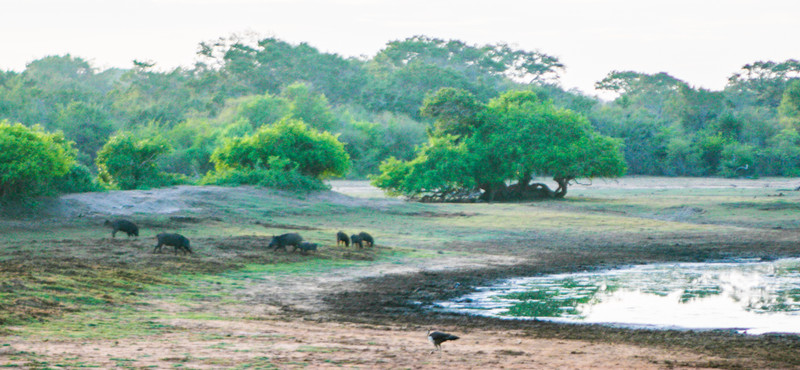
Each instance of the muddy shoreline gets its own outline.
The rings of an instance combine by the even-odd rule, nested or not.
[[[751,367],[800,367],[800,336],[793,334],[744,335],[731,330],[673,330],[633,329],[591,324],[570,324],[533,320],[513,320],[427,310],[434,302],[455,298],[475,291],[475,287],[489,285],[499,280],[517,277],[606,269],[641,263],[672,262],[701,262],[748,258],[778,259],[798,256],[796,243],[792,241],[773,241],[768,242],[746,242],[722,245],[710,242],[708,248],[698,248],[701,253],[678,253],[682,248],[673,244],[632,252],[614,262],[607,262],[609,257],[600,255],[565,258],[554,255],[543,259],[522,261],[513,266],[447,271],[425,271],[409,274],[398,274],[360,279],[356,284],[356,289],[333,293],[322,297],[328,308],[325,320],[381,325],[411,326],[419,329],[445,327],[468,333],[474,330],[486,330],[521,331],[525,337],[552,340],[573,340],[650,346],[675,351],[690,351],[725,359],[723,362],[702,365],[707,367],[738,368],[752,360]]]

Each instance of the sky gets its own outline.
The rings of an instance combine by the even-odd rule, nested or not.
[[[99,69],[115,67],[130,68],[133,60],[152,61],[163,70],[194,65],[199,44],[235,34],[277,38],[294,44],[305,42],[321,51],[356,57],[372,57],[391,41],[418,35],[444,39],[457,39],[473,45],[506,43],[517,49],[534,50],[556,57],[567,67],[561,78],[561,85],[595,95],[593,85],[613,70],[649,73],[665,72],[694,86],[721,91],[730,76],[746,64],[758,61],[800,59],[800,0],[459,0],[450,1],[434,0],[115,0],[0,0],[0,70],[22,71],[27,63],[51,55],[70,55],[83,58]]]

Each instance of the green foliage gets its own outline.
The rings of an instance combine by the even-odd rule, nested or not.
[[[743,144],[736,142],[727,142],[724,146],[720,154],[720,164],[721,168],[720,173],[726,177],[737,177],[752,176],[753,172],[752,165],[756,163],[757,155],[757,149],[751,145]],[[795,160],[799,157],[795,156]]]
[[[291,102],[290,107],[290,113],[291,117],[303,121],[311,127],[321,131],[327,131],[334,127],[336,120],[330,109],[328,101],[324,94],[314,92],[308,85],[301,83],[295,83],[288,86],[283,90],[282,95]]]
[[[554,57],[535,51],[516,50],[505,44],[469,45],[459,40],[444,40],[418,35],[403,40],[389,42],[386,48],[375,57],[376,61],[384,65],[398,68],[417,61],[430,65],[449,66],[466,75],[502,75],[517,78],[525,82],[538,81],[557,79],[557,74],[564,66]]]
[[[328,190],[329,188],[325,183],[318,179],[302,174],[285,159],[277,157],[270,157],[266,165],[256,168],[229,168],[219,171],[210,172],[200,183],[228,186],[253,185],[290,191],[301,192],[306,192]]]
[[[413,197],[428,196],[438,192],[447,196],[465,189],[469,190],[476,186],[474,175],[474,165],[464,143],[456,144],[454,136],[432,137],[427,145],[419,148],[417,157],[410,161],[404,162],[392,157],[384,161],[380,166],[381,175],[372,176],[372,184],[382,189],[393,195],[405,195]]]
[[[18,123],[12,124],[5,120],[0,122],[0,199],[19,199],[49,193],[55,190],[53,181],[68,174],[74,162],[74,151],[61,133],[47,133],[40,126],[28,127]]]
[[[696,150],[699,155],[700,163],[706,173],[710,174],[719,172],[720,167],[720,163],[722,159],[722,152],[728,142],[722,135],[717,134],[717,135],[702,137],[698,143],[699,148]]]
[[[474,136],[486,146],[502,139],[477,130],[487,119],[479,115],[489,101],[510,90],[534,91],[540,101],[584,115],[600,134],[621,139],[629,174],[713,176],[726,175],[720,146],[751,146],[755,157],[748,176],[795,174],[792,156],[778,136],[787,128],[800,129],[800,63],[796,60],[752,62],[732,74],[724,91],[712,91],[695,87],[664,72],[610,71],[595,87],[617,96],[610,104],[576,91],[566,91],[556,83],[564,65],[556,58],[537,51],[518,50],[502,43],[471,45],[460,41],[418,36],[389,42],[373,58],[348,58],[320,51],[306,43],[294,44],[273,38],[259,39],[234,35],[200,44],[199,61],[193,67],[162,70],[155,61],[135,60],[129,69],[99,70],[86,60],[69,55],[49,56],[30,62],[23,72],[0,71],[0,118],[30,126],[39,124],[49,131],[62,130],[66,139],[74,142],[78,162],[91,167],[101,147],[116,131],[135,132],[154,124],[174,150],[161,156],[157,164],[163,170],[199,179],[212,169],[210,155],[224,138],[251,136],[260,128],[288,118],[301,120],[312,128],[338,134],[353,162],[348,178],[376,174],[379,163],[392,156],[404,161],[414,158],[416,146],[425,143],[427,125],[433,124],[434,136],[457,135],[456,143]],[[516,152],[500,149],[494,154],[488,153],[480,163],[490,182],[500,181],[495,170],[508,173],[519,169],[503,167]],[[714,141],[721,134],[724,144]],[[524,172],[510,177],[526,177]]]
[[[466,91],[452,88],[443,88],[426,98],[423,102],[421,110],[422,116],[435,119],[434,127],[438,130],[440,134],[461,135],[470,135],[475,128],[479,123],[478,113],[482,110],[482,106],[473,95]]]
[[[162,136],[141,137],[129,132],[121,132],[110,138],[99,152],[96,161],[99,173],[98,180],[106,187],[125,190],[166,186],[184,182],[181,178],[163,173],[157,165],[159,158],[171,151],[171,147]]]
[[[255,134],[239,138],[230,138],[212,154],[211,161],[215,164],[216,172],[224,172],[230,169],[256,169],[261,168],[281,170],[295,169],[303,175],[320,179],[333,176],[343,176],[349,168],[349,158],[341,142],[332,134],[309,129],[302,121],[286,119],[278,123],[260,128]],[[273,156],[287,160],[284,168],[275,168],[269,167],[277,163],[285,163],[272,161]]]
[[[353,178],[361,178],[378,173],[378,169],[380,162],[390,157],[394,157],[404,160],[408,160],[414,157],[414,151],[416,146],[425,142],[427,125],[412,119],[407,116],[388,112],[373,114],[357,107],[350,106],[338,109],[335,113],[341,125],[338,131],[340,132],[338,139],[345,144],[345,149],[350,157],[352,164],[348,177]]]
[[[671,136],[666,146],[664,162],[664,170],[666,175],[673,176],[700,176],[699,165],[699,154],[693,149],[691,139],[680,136]]]
[[[241,118],[246,120],[256,129],[266,124],[271,124],[290,114],[291,102],[283,97],[274,96],[269,94],[258,96],[250,96],[243,99],[238,111],[237,118]]]
[[[771,108],[775,108],[781,103],[783,92],[790,80],[800,77],[800,61],[790,59],[782,62],[766,61],[759,61],[745,65],[729,78],[726,91],[731,98],[730,100],[736,104],[750,104],[761,105]]]
[[[519,175],[516,179],[524,179],[531,174],[542,176],[548,175],[558,178],[574,179],[585,177],[612,177],[621,176],[626,170],[621,154],[619,141],[594,133],[589,121],[583,116],[572,111],[554,108],[549,102],[540,102],[536,93],[519,91],[504,94],[490,102],[486,109],[487,132],[491,145],[485,146],[491,150],[498,148],[504,148],[509,151],[504,161],[515,163],[509,168]],[[512,178],[509,172],[506,178]]]
[[[457,40],[445,40],[420,36],[389,42],[386,48],[380,51],[368,65],[369,77],[362,99],[363,104],[372,110],[387,110],[404,113],[412,117],[419,117],[419,107],[426,96],[446,87],[468,91],[483,101],[487,100],[508,89],[511,81],[517,81],[541,83],[558,80],[558,73],[564,68],[557,58],[535,51],[516,50],[505,44],[470,45]]]
[[[512,91],[492,100],[485,106],[463,104],[471,101],[468,95],[450,90],[443,90],[425,101],[433,106],[423,106],[422,111],[436,118],[439,129],[432,136],[428,144],[420,148],[415,159],[406,162],[390,159],[381,165],[382,174],[373,178],[373,184],[394,193],[401,193],[408,196],[444,200],[473,196],[481,191],[486,200],[525,198],[540,194],[552,194],[543,184],[529,184],[533,176],[552,176],[560,186],[553,196],[564,196],[569,181],[584,177],[613,177],[622,175],[625,171],[620,141],[594,132],[588,120],[579,114],[568,110],[555,108],[550,101],[542,101],[537,93],[530,91]],[[476,113],[469,124],[462,124],[457,121],[459,115],[450,113],[466,105],[472,107]],[[441,134],[448,131],[459,132],[459,136]],[[515,181],[514,189],[505,186],[509,181]]]
[[[180,69],[175,69],[166,73],[159,73],[151,70],[152,65],[139,65],[139,67],[126,72],[120,79],[122,83],[116,85],[116,89],[109,93],[113,98],[113,107],[122,117],[119,126],[129,128],[135,127],[143,122],[170,125],[180,122],[187,118],[189,113],[193,111],[207,109],[207,103],[194,94],[189,83],[193,80],[190,72]]]
[[[743,164],[750,163],[756,163],[761,173],[769,175],[783,174],[789,176],[800,176],[800,135],[794,127],[785,129],[770,139],[768,150],[764,151],[763,158],[758,161],[746,162]]]
[[[323,93],[334,102],[348,102],[366,79],[362,63],[354,59],[347,59],[335,54],[322,53],[306,43],[295,45],[273,38],[258,40],[247,40],[234,36],[230,38],[221,38],[212,42],[201,42],[199,55],[205,59],[198,64],[198,69],[203,72],[208,90],[224,92],[230,97],[266,93],[277,94],[285,87],[299,81],[304,81]]]
[[[630,173],[637,174],[655,175],[664,174],[664,160],[666,156],[668,142],[677,130],[666,123],[658,120],[647,110],[642,108],[634,109],[627,109],[614,105],[607,105],[593,111],[592,116],[593,125],[600,133],[622,139],[624,144],[623,153]]]
[[[114,130],[111,123],[110,118],[106,112],[98,105],[77,101],[73,101],[59,111],[56,120],[55,126],[63,131],[67,139],[72,140],[80,154],[79,158],[83,165],[92,165],[97,152],[107,140]]]
[[[723,108],[723,94],[720,92],[715,92],[704,89],[693,89],[681,83],[678,87],[678,93],[674,98],[672,109],[676,112],[676,115],[682,126],[690,131],[698,131],[707,128],[720,114]]]
[[[791,81],[784,91],[781,100],[778,110],[782,117],[788,120],[791,124],[796,126],[800,125],[800,79]]]
[[[170,128],[158,128],[157,132],[153,132],[148,135],[162,135],[173,149],[159,157],[158,164],[159,168],[169,173],[176,173],[198,179],[213,168],[210,158],[213,151],[217,146],[223,134],[223,130],[212,125],[209,121],[201,119],[192,119],[180,123]]]
[[[93,175],[87,166],[77,163],[73,163],[68,172],[64,175],[54,179],[54,185],[56,190],[60,193],[77,193],[98,191],[102,189],[95,180]]]

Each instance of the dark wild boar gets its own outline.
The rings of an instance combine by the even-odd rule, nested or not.
[[[273,249],[276,251],[279,249],[287,250],[286,247],[289,246],[293,246],[295,250],[304,239],[297,233],[289,233],[275,236],[274,235],[268,246],[268,249]]]
[[[341,244],[344,244],[347,248],[350,244],[350,239],[347,234],[341,231],[340,230],[337,234],[337,246]]]
[[[366,244],[368,247],[372,247],[374,245],[374,241],[373,237],[369,234],[365,232],[362,232],[358,234],[362,242]]]
[[[298,246],[298,247],[301,251],[302,254],[305,254],[310,251],[316,251],[319,244],[307,242],[301,242]]]
[[[156,236],[157,241],[157,245],[153,248],[153,253],[156,253],[156,251],[161,252],[162,246],[174,246],[174,253],[177,254],[180,249],[184,254],[188,253],[192,253],[189,240],[182,235],[174,233],[161,233]]]
[[[354,234],[350,236],[351,242],[352,246],[356,246],[356,244],[359,248],[363,248],[363,246],[361,238],[359,235]]]
[[[112,221],[106,220],[105,221],[104,225],[112,228],[112,238],[114,238],[116,233],[119,231],[125,232],[129,237],[134,236],[138,237],[139,231],[138,226],[132,222],[128,220],[122,219]]]

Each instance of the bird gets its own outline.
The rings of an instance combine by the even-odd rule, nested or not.
[[[434,345],[436,349],[441,350],[441,343],[450,340],[456,340],[460,337],[453,335],[436,331],[431,332],[429,328],[427,336],[429,341]],[[434,351],[430,352],[433,353]]]

